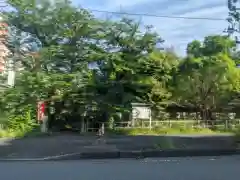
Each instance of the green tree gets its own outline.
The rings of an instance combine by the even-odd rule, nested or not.
[[[222,45],[218,43],[220,42],[224,43],[226,41],[219,41],[218,42],[219,38],[212,37],[207,37],[204,42],[205,45],[203,46],[202,55],[198,57],[189,55],[180,63],[178,72],[175,79],[176,84],[176,88],[174,92],[174,95],[179,102],[183,105],[191,106],[201,112],[204,119],[211,119],[211,112],[218,109],[222,108],[228,104],[232,98],[234,93],[239,89],[239,70],[236,66],[235,62],[229,57],[228,45],[226,44]],[[215,43],[211,41],[216,39]],[[210,43],[208,41],[210,38]],[[226,40],[227,42],[230,40]],[[226,48],[222,47],[226,46]]]
[[[9,95],[5,97],[3,102],[12,101],[21,103],[11,105],[16,109],[20,106],[28,104],[34,105],[39,100],[47,100],[52,124],[64,126],[74,120],[83,122],[86,116],[95,116],[95,121],[105,121],[116,112],[121,112],[128,110],[131,102],[147,102],[150,98],[149,94],[157,83],[163,79],[160,75],[171,70],[171,63],[157,67],[160,64],[167,62],[167,58],[171,54],[166,54],[162,55],[158,52],[159,63],[151,54],[156,51],[156,45],[162,42],[161,38],[148,27],[145,32],[140,32],[139,24],[129,19],[122,19],[121,21],[99,20],[93,17],[90,13],[83,9],[79,9],[71,6],[69,2],[53,3],[51,4],[47,1],[21,0],[22,1],[10,0],[8,1],[16,10],[6,14],[8,17],[8,23],[20,31],[30,34],[41,42],[42,47],[34,57],[34,61],[30,61],[29,57],[25,57],[21,56],[21,61],[25,62],[25,71],[22,71],[17,77],[16,84],[13,91],[6,91]],[[90,63],[97,63],[97,69],[93,70],[88,68]],[[157,81],[149,83],[149,79],[156,74],[157,76]],[[148,70],[151,74],[145,72],[145,65],[152,69]],[[164,98],[156,100],[156,97],[154,101],[164,100]],[[154,70],[159,72],[154,74]],[[51,109],[55,109],[53,113]],[[165,87],[164,92],[167,91]]]
[[[209,56],[220,53],[223,53],[229,55],[235,50],[236,46],[236,42],[228,37],[228,36],[215,35],[213,36],[209,36],[205,37],[203,42],[201,44],[201,42],[196,40],[188,44],[187,49],[187,54],[189,55],[193,55],[194,57]]]
[[[153,116],[159,116],[155,118],[162,118],[161,115],[164,115],[166,111],[166,107],[167,107],[172,103],[171,99],[172,95],[170,90],[172,87],[172,83],[171,85],[173,73],[176,71],[179,62],[179,58],[172,52],[155,50],[150,54],[149,55],[149,60],[147,61],[143,61],[142,68],[143,66],[143,68],[139,70],[148,75],[145,79],[141,79],[147,84],[148,84],[148,89],[145,93],[147,94],[146,99],[148,103],[152,104],[154,112]]]
[[[96,29],[99,29],[95,19],[85,10],[72,7],[69,2],[65,2],[50,4],[49,1],[41,1],[41,2],[30,0],[14,1],[8,1],[16,10],[12,12],[6,13],[8,23],[13,27],[22,33],[29,34],[40,42],[42,46],[37,55],[38,56],[18,56],[25,70],[18,74],[15,87],[4,93],[9,94],[12,98],[5,96],[3,102],[19,102],[18,104],[14,103],[8,103],[13,106],[7,109],[14,109],[21,112],[21,107],[31,104],[35,109],[36,105],[36,102],[40,100],[47,100],[49,109],[52,106],[56,113],[53,113],[52,120],[60,119],[73,112],[70,108],[66,108],[64,104],[66,100],[64,98],[71,92],[76,92],[82,97],[83,90],[80,91],[78,88],[85,89],[84,84],[79,85],[79,83],[88,81],[89,71],[87,67],[89,61],[92,61],[89,57],[92,52],[96,52],[98,50],[94,43],[95,34],[94,33]],[[83,110],[78,105],[79,109],[74,108],[74,111]],[[68,97],[67,101],[73,100]],[[12,44],[9,40],[9,46]],[[78,100],[80,98],[74,98]]]
[[[96,86],[95,88],[98,101],[103,111],[111,113],[129,111],[132,102],[145,102],[149,103],[149,98],[148,94],[152,90],[152,85],[149,81],[154,74],[157,63],[151,60],[154,59],[149,55],[154,52],[158,43],[162,43],[162,41],[156,33],[152,32],[150,28],[146,28],[146,32],[140,32],[138,23],[128,19],[123,19],[118,22],[113,22],[107,21],[105,25],[106,32],[103,37],[105,41],[101,43],[101,47],[103,48],[105,53],[102,53],[102,56],[99,61],[98,69],[94,75],[94,79]],[[148,65],[148,71],[146,68]]]

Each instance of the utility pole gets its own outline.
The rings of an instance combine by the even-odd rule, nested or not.
[[[229,15],[227,19],[228,23],[229,24],[227,28],[224,32],[227,33],[228,36],[231,37],[235,38],[236,43],[239,44],[240,44],[239,34],[240,32],[240,23],[238,18],[240,14],[240,9],[239,4],[240,6],[240,0],[228,0],[228,7]]]

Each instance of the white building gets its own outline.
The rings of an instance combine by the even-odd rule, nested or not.
[[[15,73],[11,70],[7,68],[7,57],[9,53],[9,51],[7,47],[5,46],[4,42],[6,41],[6,37],[8,32],[7,29],[8,25],[4,22],[2,17],[0,13],[0,74],[2,77],[5,76],[7,77],[7,80],[5,82],[1,82],[2,85],[7,86],[12,86],[14,85]]]
[[[9,52],[7,48],[4,44],[4,42],[6,39],[5,40],[7,32],[6,29],[7,27],[6,22],[5,24],[2,20],[2,18],[0,15],[0,73],[3,73],[5,70],[5,59],[8,54],[8,52]]]

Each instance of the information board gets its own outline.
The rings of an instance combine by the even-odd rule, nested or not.
[[[133,107],[132,108],[132,115],[134,119],[150,119],[151,117],[151,111],[150,107],[142,106],[135,106]]]

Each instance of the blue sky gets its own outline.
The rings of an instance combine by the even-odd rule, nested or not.
[[[227,0],[73,0],[74,5],[80,5],[85,8],[92,9],[104,10],[109,11],[121,11],[133,13],[145,13],[162,15],[179,16],[198,17],[202,17],[221,18],[226,19],[228,14],[227,4]],[[187,43],[195,39],[203,40],[204,36],[215,34],[221,34],[228,25],[226,21],[215,21],[199,20],[177,19],[171,19],[150,17],[134,17],[138,20],[142,19],[141,20],[144,24],[149,25],[153,25],[155,29],[161,36],[165,41],[165,45],[169,46],[173,45],[175,51],[180,54],[184,54]],[[114,16],[110,16],[110,14],[102,13],[93,13],[98,17],[102,18],[106,17],[110,17],[114,18]]]
[[[147,14],[165,15],[174,16],[197,17],[202,17],[219,18],[226,19],[228,15],[227,0],[72,0],[74,5],[79,5],[87,9],[94,9],[108,11],[120,11],[132,13]],[[205,36],[210,35],[217,34],[221,34],[228,25],[226,21],[199,20],[179,19],[174,19],[150,17],[145,17],[131,16],[129,17],[134,18],[139,21],[140,20],[146,25],[153,25],[154,28],[165,41],[164,46],[168,47],[173,46],[176,52],[180,55],[184,55],[187,43],[195,39],[202,40]],[[92,12],[96,17],[103,18],[111,17],[113,20],[115,16],[111,14],[102,13],[96,12]]]

